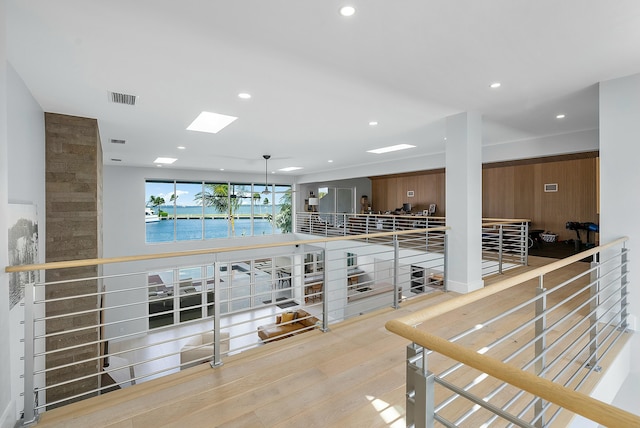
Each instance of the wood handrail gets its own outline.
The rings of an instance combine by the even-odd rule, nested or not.
[[[510,220],[505,220],[491,221],[484,223],[480,226],[485,227],[499,225],[511,224],[516,223],[525,223],[530,221],[531,220],[523,219],[508,219]],[[487,220],[494,220],[492,219],[484,219]]]
[[[195,256],[237,251],[242,251],[307,244],[317,244],[327,242],[343,240],[353,240],[411,234],[436,231],[445,231],[451,228],[442,225],[441,227],[423,228],[399,231],[384,232],[354,235],[343,235],[339,236],[264,244],[249,245],[243,246],[214,248],[176,252],[157,253],[151,254],[105,258],[88,259],[54,262],[39,264],[9,266],[5,267],[5,272],[9,273],[16,272],[24,272],[38,270],[46,270],[81,267],[159,259]]]
[[[514,219],[494,218],[482,218],[483,222],[499,222],[497,223],[504,222],[508,223],[521,222],[531,222],[531,219]]]
[[[614,427],[640,426],[640,417],[528,372],[445,339],[418,329],[415,326],[449,311],[456,309],[563,267],[608,248],[614,247],[627,241],[629,237],[623,237],[609,243],[499,282],[476,291],[403,317],[387,322],[385,326],[390,331],[424,347],[446,356],[510,384],[605,426]]]
[[[297,213],[296,216],[302,218],[307,218],[316,216],[320,215],[339,216],[347,216],[347,219],[357,218],[376,217],[392,218],[419,219],[434,219],[443,220],[447,218],[443,216],[426,216],[419,214],[394,214],[393,212],[388,214],[381,214],[373,213],[369,214],[353,213],[341,213],[319,212],[304,212],[302,213]]]
[[[548,380],[472,350],[439,337],[417,329],[396,319],[386,323],[386,328],[390,331],[410,340],[426,348],[455,360],[539,397],[608,427],[623,427],[640,426],[640,417]]]

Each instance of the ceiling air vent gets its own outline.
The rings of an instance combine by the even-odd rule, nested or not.
[[[112,139],[109,141],[113,144],[125,144],[126,142],[126,140],[116,139]]]
[[[132,106],[136,104],[137,96],[128,94],[113,92],[109,92],[109,98],[111,102],[119,104],[132,105]]]
[[[116,162],[121,162],[122,160],[123,159],[115,158],[111,158],[111,161]]]

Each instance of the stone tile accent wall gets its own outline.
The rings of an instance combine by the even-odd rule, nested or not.
[[[102,151],[96,120],[50,113],[45,113],[46,155],[46,262],[100,258],[102,254]],[[46,386],[54,385],[70,379],[87,376],[86,379],[47,389],[46,396],[47,404],[82,394],[99,387],[100,360],[99,329],[95,327],[99,322],[99,298],[95,296],[68,298],[98,292],[101,288],[100,280],[84,280],[76,282],[64,282],[77,278],[95,277],[102,274],[97,266],[51,270],[46,272],[46,282],[61,281],[63,283],[47,285],[45,294],[47,299],[66,297],[64,301],[47,303],[45,315],[60,317],[46,322],[46,332],[54,335],[46,340],[46,351],[61,350],[47,355],[46,366],[50,370],[46,376]],[[81,311],[94,311],[82,314],[73,314]]]

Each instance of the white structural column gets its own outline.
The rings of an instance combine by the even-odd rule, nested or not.
[[[600,243],[606,243],[623,236],[629,236],[628,246],[631,250],[627,276],[629,282],[628,309],[629,328],[639,331],[638,318],[640,314],[640,286],[638,282],[640,269],[640,259],[637,255],[640,241],[640,223],[637,218],[640,207],[640,197],[637,192],[640,187],[640,170],[637,165],[640,154],[640,74],[634,75],[601,82],[599,86],[599,109],[600,187],[599,191],[600,201]],[[594,398],[619,406],[638,401],[637,388],[628,385],[633,385],[633,379],[629,373],[638,373],[639,369],[637,362],[640,357],[640,336],[636,333],[607,370],[605,377],[601,380],[593,394]],[[601,261],[605,261],[618,252],[614,251],[601,255]],[[625,409],[634,412],[630,406]],[[618,276],[613,276],[614,282]]]
[[[482,160],[481,141],[482,121],[479,113],[465,112],[446,118],[446,223],[450,228],[448,242],[448,270],[447,284],[450,291],[466,293],[483,287],[482,274],[481,230],[482,218]]]
[[[640,157],[640,73],[631,76],[615,79],[600,83],[600,106],[599,110],[600,124],[600,242],[605,243],[623,236],[630,236],[628,246],[631,250],[628,278],[630,285],[629,303],[630,327],[637,331],[640,327],[638,320],[640,312],[640,257],[638,253],[640,249],[640,196],[638,192],[640,188],[640,169],[637,162]]]
[[[0,426],[5,427],[14,426],[17,419],[15,409],[17,404],[13,401],[11,386],[12,380],[11,371],[10,348],[6,345],[11,344],[9,308],[9,276],[4,271],[4,267],[8,265],[8,238],[7,234],[8,226],[8,146],[7,129],[8,125],[7,114],[7,42],[6,33],[7,29],[6,12],[6,4],[5,0],[0,0],[0,228],[2,232],[0,240],[0,340],[4,345],[0,351]]]

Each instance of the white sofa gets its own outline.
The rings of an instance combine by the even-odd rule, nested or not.
[[[190,367],[212,359],[214,350],[214,333],[211,331],[194,336],[187,341],[180,351],[180,357],[181,369]],[[224,332],[220,334],[220,350],[223,354],[229,351],[229,333]]]

